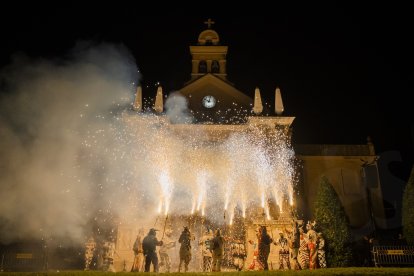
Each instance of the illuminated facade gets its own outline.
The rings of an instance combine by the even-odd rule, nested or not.
[[[297,165],[295,175],[286,187],[292,187],[292,191],[287,191],[278,202],[273,200],[266,211],[255,210],[254,216],[246,226],[245,240],[255,239],[255,227],[265,224],[278,233],[283,229],[291,226],[291,213],[285,210],[295,210],[299,219],[313,219],[313,206],[321,177],[324,174],[332,184],[340,199],[355,233],[366,234],[373,230],[373,225],[385,228],[385,218],[381,190],[377,170],[377,157],[372,142],[368,141],[366,145],[293,145]],[[262,116],[263,108],[258,88],[253,98],[235,88],[227,79],[226,58],[228,47],[221,45],[218,33],[209,28],[200,33],[197,45],[190,46],[192,68],[190,80],[178,91],[188,100],[188,107],[194,119],[194,123],[175,123],[170,121],[165,114],[162,90],[159,86],[153,108],[163,126],[185,140],[189,133],[203,133],[196,138],[202,144],[207,145],[224,143],[233,134],[253,132],[258,129],[264,132],[266,137],[272,139],[272,133],[279,131],[284,134],[290,144],[291,130],[294,117],[283,116],[284,106],[279,88],[275,92],[274,116]],[[136,230],[126,225],[118,228],[117,247],[118,257],[114,260],[118,272],[123,266],[130,267],[131,250]],[[141,88],[138,87],[134,107],[138,113],[143,109]],[[271,253],[269,261],[276,266],[278,261],[276,253]],[[251,263],[253,256],[251,250],[247,248],[247,264]],[[206,167],[211,166],[207,162]]]
[[[326,175],[334,187],[342,202],[349,217],[351,226],[356,229],[365,229],[370,222],[371,210],[377,226],[385,228],[385,220],[383,208],[381,189],[377,172],[377,156],[372,142],[368,139],[367,144],[357,145],[293,145],[297,158],[302,163],[298,167],[300,178],[297,184],[301,195],[298,203],[302,203],[301,208],[308,219],[312,217],[313,204],[321,176]],[[226,65],[226,55],[228,48],[220,45],[219,35],[214,30],[208,29],[200,33],[197,46],[190,46],[190,51],[192,55],[192,65],[191,80],[179,91],[188,99],[189,107],[199,122],[212,122],[211,127],[198,124],[185,127],[201,128],[206,127],[211,131],[216,128],[218,133],[220,129],[236,129],[245,128],[252,124],[265,124],[271,128],[283,127],[289,132],[295,117],[282,116],[283,104],[275,93],[275,111],[273,116],[262,116],[254,114],[253,110],[258,102],[247,96],[252,93],[243,93],[239,91],[227,80]],[[236,124],[226,117],[225,111],[230,109],[240,111],[236,114],[246,115],[247,121]],[[204,98],[210,96],[215,97],[216,103],[211,107],[205,105]],[[219,65],[219,70],[215,71],[213,64]],[[371,203],[367,202],[369,195]],[[228,124],[222,122],[227,120]]]

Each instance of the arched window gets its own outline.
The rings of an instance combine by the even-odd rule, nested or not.
[[[205,45],[209,46],[213,45],[213,43],[211,39],[206,39],[206,41]]]
[[[201,60],[199,63],[199,73],[207,73],[207,64],[205,60]]]
[[[214,73],[218,73],[220,72],[220,68],[219,64],[217,60],[213,60],[212,63],[211,68],[211,72]]]

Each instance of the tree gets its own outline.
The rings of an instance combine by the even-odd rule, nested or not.
[[[414,166],[413,166],[410,177],[407,183],[403,194],[402,211],[402,217],[403,233],[407,242],[413,245],[414,241],[414,212],[412,212],[412,207],[414,203]]]
[[[327,262],[327,265],[331,267],[341,267],[350,265],[352,260],[351,241],[351,234],[347,218],[343,207],[338,196],[329,181],[325,176],[322,176],[316,198],[315,207],[315,219],[317,224],[318,230],[322,232],[325,238],[325,246]]]

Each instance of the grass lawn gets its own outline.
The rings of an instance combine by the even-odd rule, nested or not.
[[[310,270],[298,271],[276,271],[262,272],[264,271],[234,272],[208,273],[197,272],[197,273],[192,272],[184,273],[158,273],[170,276],[214,275],[222,274],[228,276],[239,276],[244,275],[248,276],[259,275],[276,275],[285,276],[296,275],[300,276],[305,275],[358,275],[407,275],[414,275],[414,267],[410,268],[392,268],[388,267],[384,268],[374,268],[352,267],[347,268],[337,268],[319,269],[311,271]],[[87,276],[114,275],[118,276],[147,275],[158,275],[155,273],[143,273],[121,272],[116,273],[95,271],[62,271],[58,272],[55,271],[51,272],[0,272],[0,276],[6,275],[21,276],[41,276],[45,275],[68,276]]]

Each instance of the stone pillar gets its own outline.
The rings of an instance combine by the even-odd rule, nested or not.
[[[212,60],[208,60],[206,61],[207,63],[207,72],[210,73],[211,73],[211,70]]]
[[[192,74],[196,74],[198,73],[199,61],[200,60],[192,60]]]
[[[226,74],[226,61],[225,59],[223,60],[219,60],[220,69],[219,73],[220,71],[220,74]]]

